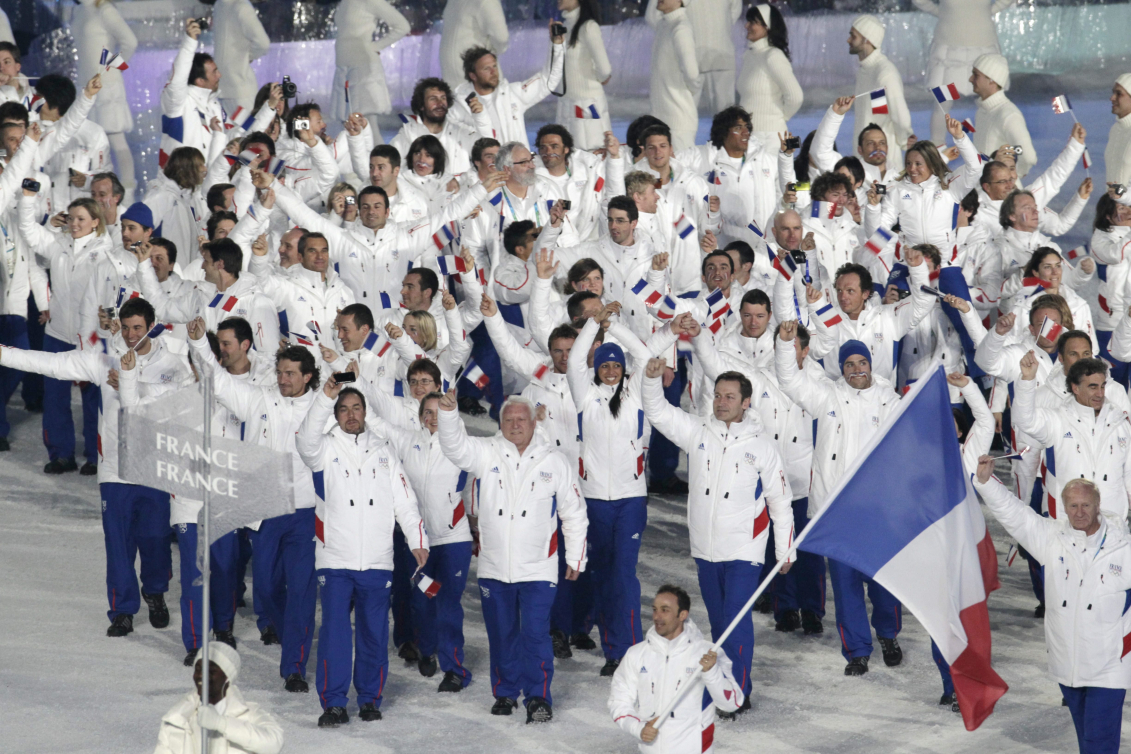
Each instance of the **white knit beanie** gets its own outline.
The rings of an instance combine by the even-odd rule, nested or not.
[[[217,665],[224,673],[230,683],[234,683],[240,670],[241,664],[240,656],[236,649],[223,642],[214,641],[209,643],[209,660]],[[202,657],[198,657],[197,662],[201,661]]]
[[[1129,94],[1131,94],[1131,73],[1125,73],[1118,77],[1115,83],[1121,86]]]
[[[856,29],[867,41],[871,42],[877,50],[881,47],[885,32],[884,26],[880,20],[873,15],[867,14],[857,17],[852,24],[852,28]]]
[[[1007,90],[1009,86],[1009,66],[1005,57],[995,53],[988,53],[980,56],[974,61],[973,68],[977,69],[988,78],[1000,86],[1002,90]]]
[[[768,31],[771,27],[772,22],[771,15],[771,6],[768,4],[760,4],[756,6]]]

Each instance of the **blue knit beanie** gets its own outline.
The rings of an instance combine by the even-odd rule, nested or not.
[[[612,343],[602,343],[596,350],[594,354],[593,364],[595,370],[605,363],[612,362],[619,363],[624,369],[625,365],[625,360],[624,353],[620,346]]]
[[[867,360],[870,366],[872,363],[871,354],[867,346],[862,342],[858,340],[848,340],[840,346],[839,355],[839,363],[841,372],[843,372],[845,361],[850,357],[854,355],[861,355]]]

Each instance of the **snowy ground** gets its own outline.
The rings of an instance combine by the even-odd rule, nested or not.
[[[96,482],[74,474],[49,478],[39,471],[46,458],[40,439],[40,417],[11,407],[13,451],[0,457],[0,593],[0,727],[3,752],[140,752],[152,750],[160,717],[191,685],[179,636],[179,580],[174,575],[167,598],[173,615],[169,629],[151,629],[142,609],[134,633],[126,639],[105,638],[104,558]],[[1002,588],[989,600],[997,670],[1012,688],[980,731],[967,733],[958,716],[936,705],[941,689],[926,633],[908,613],[904,617],[904,666],[885,668],[877,652],[872,672],[861,679],[846,679],[834,631],[830,590],[825,635],[816,639],[775,633],[769,616],[755,615],[754,709],[736,722],[716,728],[717,752],[993,752],[1074,751],[1075,743],[1070,717],[1046,671],[1042,623],[1030,617],[1035,602],[1021,561],[1002,571]],[[610,722],[605,706],[609,682],[597,675],[603,659],[594,651],[558,663],[554,684],[555,722],[545,726],[525,726],[520,717],[500,718],[487,714],[492,700],[485,679],[487,644],[474,584],[465,592],[467,663],[478,679],[458,696],[436,694],[439,677],[426,679],[394,657],[385,694],[383,722],[365,724],[355,719],[338,731],[317,730],[317,696],[287,694],[277,673],[279,649],[261,645],[251,612],[242,610],[235,626],[244,663],[239,684],[246,696],[281,717],[289,751],[304,752],[332,746],[335,752],[633,752],[636,746]],[[638,571],[647,605],[657,585],[670,581],[686,586],[693,596],[693,617],[705,628],[708,623],[698,593],[681,500],[653,498]],[[1010,540],[990,521],[1002,562]]]

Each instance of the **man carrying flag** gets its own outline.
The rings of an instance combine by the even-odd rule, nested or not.
[[[1131,593],[1131,547],[1123,520],[1101,511],[1101,491],[1090,479],[1073,478],[1062,490],[1062,518],[1042,518],[993,477],[994,457],[981,456],[974,486],[1000,523],[1046,570],[1047,609],[1045,623],[1049,670],[1058,683],[1076,728],[1080,752],[1090,754],[1115,754],[1119,751],[1123,706],[1127,688],[1131,686],[1131,663],[1125,659],[1131,642],[1131,614],[1126,610]]]
[[[342,353],[338,353],[324,343],[319,344],[322,357],[331,372],[345,372],[350,361],[357,361],[360,368],[360,374],[377,388],[390,396],[394,393],[396,378],[396,372],[400,357],[387,337],[377,331],[372,311],[365,304],[355,303],[347,306],[339,312],[335,323],[338,341],[342,347]]]

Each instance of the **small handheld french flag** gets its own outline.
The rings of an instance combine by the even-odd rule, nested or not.
[[[489,382],[489,378],[475,362],[474,360],[469,360],[464,369],[462,376],[478,388],[482,390]]]
[[[831,304],[827,304],[816,312],[816,313],[821,322],[827,327],[832,327],[842,322],[842,317],[836,312]]]
[[[244,107],[240,106],[226,119],[224,126],[226,131],[236,127],[239,127],[245,130],[249,128],[254,121],[254,114],[247,114]]]
[[[836,211],[838,206],[835,202],[819,201],[813,201],[811,211],[811,218],[818,219],[834,219],[836,215]]]
[[[774,259],[773,266],[785,280],[790,281],[793,275],[797,270],[797,264],[788,250],[781,250]]]
[[[101,53],[101,57],[100,61],[107,71],[113,68],[122,71],[126,70],[129,66],[119,54],[115,53],[111,54],[110,51],[104,48]]]
[[[1083,166],[1086,170],[1091,167],[1092,163],[1088,149],[1086,146],[1083,152],[1082,159]]]
[[[237,298],[231,295],[226,296],[222,293],[218,293],[208,305],[209,308],[219,309],[226,312],[231,312],[238,302]]]
[[[574,107],[576,119],[599,119],[600,117],[598,110],[594,104],[589,105],[584,107],[577,105]]]
[[[544,383],[544,379],[550,371],[550,368],[548,364],[542,363],[533,371],[532,376],[533,380],[539,383]]]
[[[1088,255],[1088,249],[1086,245],[1081,245],[1066,252],[1066,258],[1070,261],[1074,261],[1077,259]]]
[[[442,586],[441,582],[436,581],[422,572],[420,572],[413,577],[413,581],[418,589],[429,599],[434,598]]]
[[[997,460],[1023,460],[1024,454],[1030,451],[1029,445],[1020,450],[1011,454],[999,457]]]
[[[718,174],[718,170],[711,170],[705,176],[708,184],[715,185],[721,185],[721,180]]]
[[[872,235],[865,244],[865,247],[874,254],[879,255],[884,247],[890,242],[894,234],[889,230],[881,226]]]
[[[751,221],[748,225],[747,228],[757,236],[760,238],[764,238],[764,233],[760,229],[755,221]]]
[[[350,87],[350,83],[348,79],[344,83],[344,95],[347,113],[348,113],[350,104],[350,95],[349,91]]]
[[[882,88],[869,93],[870,98],[871,110],[872,114],[889,114],[888,106],[885,89]]]
[[[384,355],[391,347],[391,343],[388,339],[381,336],[376,332],[371,332],[367,337],[362,347],[379,357]]]
[[[650,307],[653,306],[663,298],[663,294],[658,290],[650,285],[645,278],[641,278],[632,288],[632,292],[638,295],[643,299],[645,304]]]
[[[458,236],[455,230],[455,222],[447,223],[440,228],[432,237],[433,242],[438,250],[443,250],[455,240]],[[441,267],[442,274],[452,274],[444,271]],[[460,259],[461,264],[463,259]]]
[[[974,126],[971,121],[967,118],[961,122],[962,128],[965,133],[972,134],[977,132]]]
[[[462,257],[453,255],[437,256],[437,265],[442,275],[451,275],[461,273],[465,273],[469,271],[465,261]]]
[[[695,227],[684,213],[674,224],[676,233],[680,239],[685,239],[695,231]]]
[[[237,155],[225,155],[225,157],[231,165],[238,164],[246,167],[259,156],[257,153],[251,150],[245,150]]]
[[[957,88],[956,84],[952,83],[937,87],[934,87],[930,90],[939,104],[960,99],[960,95]]]
[[[277,177],[281,175],[285,168],[285,163],[280,157],[272,157],[266,168],[268,173],[269,172]]]
[[[1052,98],[1052,109],[1055,114],[1063,114],[1071,111],[1072,109],[1070,102],[1066,95],[1060,95]]]
[[[316,344],[309,338],[297,333],[294,333],[294,336],[298,344],[303,346],[312,347]]]
[[[1062,324],[1057,323],[1047,316],[1043,319],[1039,337],[1043,338],[1052,343],[1056,343],[1065,330]]]
[[[310,321],[306,323],[307,329],[313,334],[316,341],[320,340],[321,333],[321,329],[319,323],[315,321]]]

